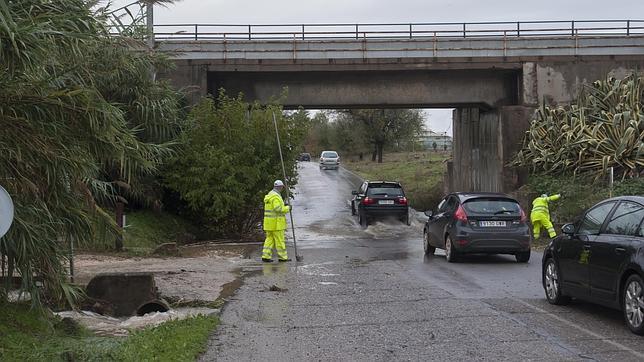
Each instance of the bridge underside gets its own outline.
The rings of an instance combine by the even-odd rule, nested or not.
[[[410,107],[408,108],[478,106],[490,108],[517,103],[518,72],[505,70],[496,71],[488,70],[462,71],[415,71],[293,72],[208,72],[208,92],[215,95],[221,87],[229,94],[243,93],[246,99],[263,103],[270,101],[281,94],[285,96],[280,102],[287,108],[351,108]]]

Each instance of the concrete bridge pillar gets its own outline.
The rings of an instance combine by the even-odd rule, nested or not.
[[[453,116],[453,159],[448,165],[446,184],[448,191],[476,191],[507,192],[514,189],[523,182],[521,171],[513,168],[506,167],[516,152],[520,149],[525,132],[529,128],[529,124],[534,108],[523,106],[504,106],[496,109],[486,110],[472,107],[455,109]]]

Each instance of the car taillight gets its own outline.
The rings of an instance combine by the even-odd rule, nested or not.
[[[375,200],[371,198],[367,197],[365,197],[362,201],[363,205],[370,205],[375,203]]]
[[[467,215],[464,210],[462,206],[463,205],[459,205],[454,215],[457,221],[458,220],[463,222],[467,222]]]
[[[408,203],[408,199],[407,201],[406,197],[399,197],[397,200],[398,204],[405,205],[409,204]]]
[[[519,208],[520,210],[520,222],[523,223],[527,222],[527,217],[525,213],[521,207]]]

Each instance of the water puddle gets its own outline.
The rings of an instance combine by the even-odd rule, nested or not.
[[[318,284],[323,285],[338,285],[338,283],[334,282],[318,282]]]

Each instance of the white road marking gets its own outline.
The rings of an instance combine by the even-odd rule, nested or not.
[[[543,309],[516,298],[510,298],[513,300],[546,315],[563,323],[578,330],[583,332],[595,338],[612,345],[623,351],[628,352],[641,359],[644,359],[644,354],[622,344],[611,340],[607,337],[595,332],[593,332],[564,318],[558,316]]]

